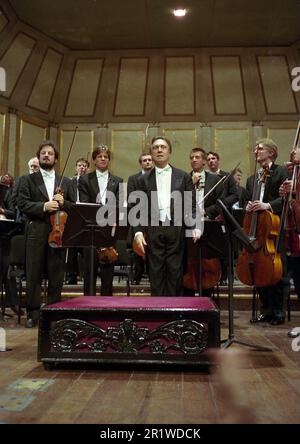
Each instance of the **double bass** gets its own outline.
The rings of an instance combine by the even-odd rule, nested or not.
[[[238,258],[236,268],[236,274],[240,281],[246,285],[258,287],[267,287],[276,285],[280,280],[282,276],[282,264],[280,255],[277,250],[278,246],[277,240],[280,232],[280,217],[267,210],[251,212],[246,213],[243,224],[243,229],[249,240],[255,248],[255,252],[249,252],[244,247]],[[262,185],[266,183],[270,174],[268,165],[262,169],[258,182],[254,173],[254,185],[253,189],[252,202],[260,199]]]

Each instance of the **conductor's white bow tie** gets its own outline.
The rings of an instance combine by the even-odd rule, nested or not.
[[[161,168],[156,167],[158,174],[160,174],[164,172],[170,171],[171,170],[171,166],[169,165],[165,166],[167,167]]]

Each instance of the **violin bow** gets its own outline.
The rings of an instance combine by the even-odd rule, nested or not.
[[[59,183],[57,188],[60,188],[63,180],[64,173],[66,169],[66,167],[68,163],[73,146],[75,139],[76,134],[78,129],[78,126],[76,126],[74,131],[70,147],[69,148],[68,154],[66,159],[64,167],[62,171]]]
[[[203,197],[199,203],[200,204],[212,193],[214,189],[218,187],[222,182],[223,186],[225,183],[233,173],[239,166],[241,162],[238,162],[238,163],[231,171],[228,175],[224,176],[222,176],[220,180],[207,192],[205,196],[203,196]]]

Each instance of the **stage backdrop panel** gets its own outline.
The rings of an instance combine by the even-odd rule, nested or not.
[[[50,48],[48,49],[37,76],[32,90],[27,103],[28,106],[42,111],[48,113],[53,95],[60,67],[62,61],[63,55],[54,50]]]
[[[296,125],[294,129],[284,128],[268,128],[267,132],[267,136],[274,140],[274,141],[278,147],[278,152],[279,154],[276,163],[280,164],[284,164],[285,162],[289,161],[290,157],[290,153],[293,147],[296,131]]]
[[[257,56],[257,60],[263,95],[267,114],[292,114],[298,112],[297,107],[291,86],[290,68],[289,68],[286,56],[282,55],[275,55],[271,56]]]
[[[230,114],[242,115],[246,114],[247,110],[245,99],[244,85],[241,64],[239,56],[211,56],[211,68],[213,87],[213,98],[215,113],[223,115]]]
[[[166,57],[165,62],[165,79],[164,102],[164,115],[195,115],[195,90],[194,57]]]
[[[16,157],[16,171],[17,175],[28,174],[28,160],[36,155],[37,150],[39,145],[42,141],[46,139],[46,126],[44,127],[32,123],[25,120],[21,120],[20,125],[20,138],[18,146],[17,144]]]
[[[251,174],[250,165],[251,150],[250,149],[250,132],[249,128],[243,128],[228,127],[224,128],[214,128],[214,141],[215,151],[219,153],[220,157],[220,163],[221,169],[229,172],[240,162],[239,166],[243,173],[243,178],[242,183],[245,184],[247,177]]]
[[[119,67],[118,80],[116,92],[114,115],[119,116],[143,116],[145,113],[145,108],[147,89],[149,58],[121,58]]]
[[[0,8],[0,32],[2,31],[8,22],[8,21],[2,10]]]
[[[71,177],[75,176],[75,170],[76,160],[82,157],[87,159],[91,162],[90,169],[91,170],[95,169],[91,161],[91,155],[94,148],[94,130],[87,130],[81,129],[77,131],[74,142],[70,157],[65,171],[64,176]],[[62,170],[70,148],[74,133],[74,129],[62,129],[60,132],[60,170]]]
[[[69,92],[65,113],[65,116],[93,116],[94,114],[98,93],[103,66],[103,58],[97,59],[78,59],[75,64],[71,86]]]
[[[10,97],[29,59],[33,49],[36,41],[25,34],[19,33],[15,38],[6,52],[0,61],[0,65],[6,70],[6,91],[2,94],[6,97]]]
[[[123,178],[126,183],[129,176],[140,171],[140,166],[138,160],[139,156],[145,150],[145,134],[143,130],[131,128],[133,129],[112,129],[112,135],[111,133],[112,140],[111,145],[113,154],[111,164],[111,171],[116,175]]]

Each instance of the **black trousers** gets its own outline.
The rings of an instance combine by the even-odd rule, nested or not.
[[[300,256],[292,257],[294,256],[290,256],[287,258],[288,262],[288,271],[290,275],[293,280],[295,291],[297,295],[299,300],[300,300]]]
[[[290,292],[290,280],[289,276],[287,272],[287,259],[285,254],[282,254],[281,256],[283,268],[283,272],[282,277],[278,284],[270,287],[256,288],[259,294],[260,300],[261,305],[260,310],[263,315],[269,316],[273,318],[285,318],[286,304],[288,296]]]
[[[149,269],[149,275],[151,291],[151,295],[156,296],[181,296],[183,292],[183,267],[184,245],[184,227],[170,226],[166,226],[148,227],[147,234]]]
[[[27,311],[30,312],[39,310],[41,303],[41,283],[44,276],[48,279],[48,283],[47,302],[50,304],[60,301],[64,279],[65,269],[65,257],[66,253],[65,249],[49,247],[48,238],[50,227],[47,223],[34,221],[28,224],[26,232],[26,282],[27,304]]]
[[[96,248],[94,248],[94,259],[93,282],[94,286],[96,286],[96,281],[98,273],[98,267],[100,272],[101,283],[100,294],[103,296],[112,296],[113,292],[113,288],[114,264],[99,264]],[[83,247],[84,271],[84,295],[90,295],[90,291],[89,289],[90,283],[91,263],[91,254],[90,247]]]
[[[16,277],[8,277],[8,271],[10,267],[9,264],[10,244],[9,240],[2,243],[0,240],[0,292],[3,285],[4,285],[6,296],[6,302],[10,305],[17,305],[18,301],[17,292]]]

